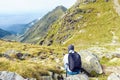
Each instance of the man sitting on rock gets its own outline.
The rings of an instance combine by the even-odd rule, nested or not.
[[[71,75],[75,75],[80,73],[81,71],[81,58],[79,54],[75,51],[74,52],[74,47],[75,46],[71,45],[69,46],[68,47],[68,54],[65,55],[63,61],[64,61],[64,65],[66,70],[66,77]]]

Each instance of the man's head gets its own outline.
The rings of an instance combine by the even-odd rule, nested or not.
[[[74,52],[74,45],[69,45],[68,47],[68,51],[73,50]]]

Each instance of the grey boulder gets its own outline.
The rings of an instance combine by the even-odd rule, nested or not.
[[[13,72],[1,71],[0,72],[0,80],[23,80],[25,79],[18,74]]]
[[[118,72],[110,74],[110,77],[109,75],[107,80],[120,80],[120,72]]]
[[[102,74],[103,72],[102,68],[96,55],[95,55],[88,51],[84,50],[82,51],[79,52],[79,53],[81,57],[82,64],[82,68],[83,68],[89,73],[94,75],[98,74]]]
[[[89,80],[88,76],[85,74],[79,74],[77,75],[72,75],[66,78],[65,80]]]

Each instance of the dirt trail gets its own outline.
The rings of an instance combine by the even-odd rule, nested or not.
[[[120,16],[120,5],[118,0],[114,0],[114,7],[119,16]]]
[[[103,70],[105,74],[108,74],[116,72],[120,72],[120,66],[113,66],[109,67],[104,67]]]

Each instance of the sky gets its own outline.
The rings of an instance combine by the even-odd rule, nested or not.
[[[0,0],[0,13],[3,14],[16,14],[31,13],[35,13],[44,12],[52,9],[59,5],[62,5],[68,8],[75,3],[76,0]]]
[[[66,8],[70,8],[75,2],[77,0],[0,0],[0,28],[4,26],[2,25],[18,24],[26,23],[30,22],[35,19],[40,18],[50,11],[54,9],[56,7],[60,5],[62,5],[66,7]]]

